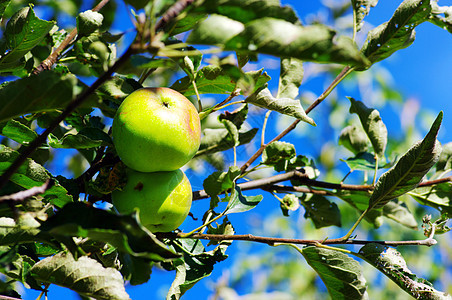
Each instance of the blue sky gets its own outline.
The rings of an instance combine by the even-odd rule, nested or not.
[[[452,140],[452,132],[447,128],[452,128],[452,113],[450,109],[452,82],[452,52],[452,35],[445,30],[426,22],[417,27],[416,39],[413,45],[396,53],[388,59],[379,64],[390,70],[394,85],[401,91],[404,99],[416,99],[419,103],[422,111],[430,110],[435,116],[441,109],[445,111],[443,124],[439,137],[440,141],[444,143]],[[168,272],[154,269],[150,282],[143,285],[134,287],[128,287],[128,291],[132,299],[136,300],[145,299],[163,299],[174,277],[174,272]],[[231,258],[217,265],[211,277],[203,280],[185,295],[183,299],[204,299],[211,293],[207,285],[218,279],[230,266],[238,246],[236,241],[227,251]],[[388,20],[401,1],[380,1],[379,5],[371,10],[370,15],[366,18],[367,26],[377,25]],[[294,7],[302,21],[308,21],[323,6],[317,1],[302,1],[293,0],[280,2]],[[127,9],[122,2],[118,0],[118,10],[121,14],[114,26],[121,30],[130,28],[131,24],[126,13]],[[53,286],[49,294],[49,299],[59,299],[63,297],[68,300],[78,298],[65,289]],[[306,88],[321,94],[323,86],[314,81],[306,84]],[[389,112],[383,111],[382,116],[383,120],[390,119],[394,122],[395,129],[399,127],[398,120]],[[256,208],[257,212],[264,213],[269,209],[279,209],[273,204]],[[33,292],[28,292],[23,299],[35,299],[37,294]],[[203,203],[194,203],[195,209],[202,210]],[[242,222],[243,228],[237,229],[242,233],[246,232],[246,224]],[[273,84],[277,84],[277,72],[273,77]],[[200,182],[194,183],[199,187]]]

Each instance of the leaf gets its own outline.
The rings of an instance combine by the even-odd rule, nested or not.
[[[437,161],[441,152],[441,145],[436,139],[444,113],[440,112],[429,131],[423,140],[412,146],[399,160],[395,166],[381,176],[377,182],[374,190],[369,200],[369,210],[383,206],[389,201],[414,189],[422,180],[424,176]]]
[[[362,247],[359,252],[360,256],[394,282],[405,291],[413,297],[417,299],[450,299],[450,295],[436,290],[431,283],[424,279],[418,277],[409,270],[405,261],[401,254],[395,249],[381,244],[371,243]]]
[[[384,154],[387,142],[387,129],[380,116],[380,113],[376,109],[368,108],[365,104],[350,97],[348,97],[351,103],[350,113],[356,113],[359,117],[362,125],[373,146],[375,154],[379,156],[384,156]]]
[[[30,113],[46,111],[51,111],[56,109],[65,108],[72,99],[80,92],[81,88],[80,84],[75,76],[70,74],[59,74],[58,72],[49,70],[32,76],[9,82],[8,84],[0,87],[0,99],[2,99],[2,105],[0,108],[0,122]],[[98,102],[96,97],[92,96],[81,106],[86,107],[92,107],[94,102]]]
[[[431,1],[432,10],[431,13],[429,21],[434,24],[442,28],[448,30],[451,34],[452,32],[452,6],[439,6],[436,1]]]
[[[290,6],[281,6],[280,1],[278,0],[206,0],[195,2],[193,10],[195,12],[213,14],[220,14],[243,23],[247,23],[253,20],[265,17],[269,17],[281,19],[293,23],[297,23],[299,20],[296,14]]]
[[[279,85],[278,89],[277,98],[287,98],[294,99],[298,96],[299,88],[302,82],[304,74],[303,63],[301,60],[294,58],[281,58],[280,67],[280,72]]]
[[[28,158],[27,161],[11,176],[10,181],[25,189],[27,189],[41,185],[49,179],[50,177],[45,168]],[[58,207],[62,207],[65,203],[72,202],[72,197],[68,195],[68,193],[66,189],[57,183],[47,190],[41,195],[45,200]],[[0,145],[0,174],[4,172],[15,160],[19,155],[19,153],[3,145]]]
[[[200,94],[231,94],[236,88],[238,82],[241,77],[234,77],[221,67],[210,65],[198,70],[195,81]],[[252,91],[255,91],[271,79],[263,69],[257,71],[244,73],[241,76],[254,80]],[[196,94],[189,76],[185,76],[174,83],[171,88],[176,90],[188,97]]]
[[[237,213],[248,211],[252,209],[259,204],[263,197],[262,195],[252,196],[246,196],[242,194],[240,187],[236,185],[234,189],[231,193],[231,194],[228,205],[226,209],[226,214]]]
[[[206,155],[227,150],[232,148],[234,146],[234,142],[230,138],[228,131],[225,129],[204,129],[201,140],[201,144],[198,151],[195,156]],[[243,132],[239,132],[239,139],[240,145],[246,144],[252,141],[258,130],[257,128],[251,128],[253,129]]]
[[[345,64],[355,66],[363,66],[368,63],[366,59],[359,51],[354,43],[350,38],[343,36],[337,36],[335,31],[323,25],[317,25],[303,26],[295,24],[279,19],[270,18],[266,17],[255,20],[245,24],[245,29],[241,32],[226,42],[224,46],[225,50],[240,51],[254,53],[259,53],[273,55],[279,57],[291,57],[300,59],[306,61],[310,61],[322,63],[332,63]],[[203,32],[207,37],[214,32],[211,31]]]
[[[253,104],[260,107],[278,112],[298,119],[314,126],[316,126],[315,122],[311,118],[307,116],[299,100],[297,100],[286,98],[280,98],[280,99],[273,97],[270,90],[266,87],[260,89],[245,99],[246,102]]]
[[[224,16],[218,15],[212,15],[195,25],[193,29],[187,39],[187,43],[194,44],[219,45],[219,46],[227,42],[231,38],[243,31],[245,27],[241,22],[236,21]]]
[[[5,11],[11,1],[12,0],[0,0],[0,23],[2,20],[2,18]]]
[[[405,203],[398,200],[399,199],[395,199],[390,201],[383,206],[383,215],[403,225],[412,229],[417,229],[418,225],[416,220],[412,213],[409,210]]]
[[[294,145],[286,142],[278,141],[274,141],[267,146],[264,150],[262,154],[262,163],[266,165],[274,165],[283,164],[285,165],[288,161],[296,156],[296,151]]]
[[[248,106],[249,105],[245,104],[243,106],[236,110],[232,112],[226,111],[224,113],[220,114],[219,119],[220,121],[227,120],[231,121],[239,130],[245,121],[248,115]]]
[[[66,205],[54,215],[41,225],[41,230],[60,237],[80,237],[89,238],[96,241],[107,242],[122,252],[138,257],[145,258],[156,261],[160,261],[180,257],[171,251],[151,233],[138,223],[135,215],[117,215],[104,210],[88,206],[84,203],[80,202],[74,202]]]
[[[225,252],[231,241],[225,243],[221,242],[214,250],[206,251],[200,240],[194,239],[178,239],[173,245],[175,250],[183,254],[183,258],[181,259],[174,260],[170,268],[176,270],[176,277],[169,290],[166,299],[171,300],[178,299],[188,290],[194,286],[197,282],[211,274],[213,270],[213,266],[218,262],[224,261],[227,257]]]
[[[124,288],[124,281],[119,271],[113,268],[104,268],[100,263],[93,259],[86,256],[82,256],[76,260],[70,253],[60,253],[50,257],[46,258],[40,261],[33,266],[30,271],[36,278],[39,281],[50,283],[69,288],[74,291],[83,295],[97,299],[130,299]]]
[[[368,152],[363,152],[359,153],[353,157],[343,160],[348,166],[351,170],[373,171],[375,170],[376,160],[375,161],[375,156]],[[381,168],[387,168],[388,166],[389,165],[384,162],[385,161],[379,160],[378,166],[379,170]]]
[[[50,241],[51,237],[45,234],[40,232],[39,228],[40,224],[29,214],[24,214],[17,221],[12,218],[0,217],[0,246],[10,245],[14,245],[18,243],[26,243],[38,241]]]
[[[452,169],[452,142],[448,142],[450,143],[447,143],[442,146],[442,150],[438,161],[436,165],[436,170],[437,172],[442,171],[444,171]]]
[[[211,196],[215,196],[220,194],[225,191],[232,188],[234,182],[241,173],[240,169],[235,166],[231,166],[227,172],[216,171],[210,175],[205,179],[203,183],[203,187],[207,194]]]
[[[412,197],[418,202],[423,205],[427,205],[435,208],[444,213],[448,213],[452,216],[452,183],[447,182],[428,187],[419,187],[408,193]]]
[[[361,267],[358,262],[342,252],[313,246],[307,246],[302,249],[302,254],[308,263],[317,273],[325,284],[332,299],[362,299],[367,297],[366,286],[366,282],[361,271]]]
[[[301,203],[305,209],[304,218],[311,218],[317,230],[318,229],[324,227],[332,226],[336,226],[341,227],[341,215],[338,206],[334,202],[330,202],[327,198],[319,195],[314,195],[306,201],[301,201]]]
[[[167,23],[167,28],[171,28],[170,32],[168,33],[172,36],[174,36],[179,34],[190,30],[198,23],[206,18],[206,15],[202,13],[186,13],[188,14],[181,19],[180,17],[181,15],[173,20],[168,24]]]
[[[365,211],[368,206],[370,194],[368,192],[358,191],[340,191],[335,193],[335,196],[339,198],[344,201],[357,210],[358,213],[361,214]],[[365,216],[365,220],[374,226],[374,228],[378,228],[383,225],[382,210],[375,209],[368,212]]]
[[[352,0],[352,5],[354,12],[354,22],[356,25],[356,32],[360,31],[363,25],[363,20],[369,13],[371,7],[375,7],[377,5],[378,1],[379,0]]]
[[[132,6],[137,10],[144,8],[147,3],[148,5],[149,0],[125,0],[124,2]]]
[[[110,136],[99,128],[89,127],[85,127],[77,134],[67,134],[60,139],[58,139],[55,135],[51,134],[49,135],[48,140],[49,145],[53,148],[61,148],[84,149],[88,149],[95,148],[101,146],[110,146],[113,144]]]
[[[4,36],[6,43],[7,53],[3,53],[0,59],[0,72],[8,72],[17,68],[19,60],[23,58],[25,54],[39,44],[52,28],[54,26],[55,22],[44,21],[36,17],[32,7],[25,7],[14,14],[8,22],[5,29]]]
[[[3,124],[0,124],[0,133],[6,137],[21,144],[27,144],[34,140],[37,137],[37,133],[24,124],[16,120],[12,119]]]
[[[431,10],[430,1],[420,0],[405,0],[398,7],[389,21],[384,23],[372,30],[368,32],[367,38],[361,50],[361,51],[369,60],[373,64],[388,57],[398,50],[405,48],[412,44],[415,38],[415,33],[414,28],[423,22],[428,20]]]
[[[341,132],[339,138],[339,145],[343,145],[347,149],[356,154],[367,151],[368,138],[365,132],[354,125],[351,125],[344,128]]]

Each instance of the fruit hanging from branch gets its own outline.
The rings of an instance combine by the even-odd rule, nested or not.
[[[127,182],[122,191],[118,190],[112,193],[112,202],[117,211],[122,214],[129,214],[138,209],[138,214],[141,223],[152,232],[166,232],[171,231],[179,227],[188,215],[192,201],[192,191],[190,183],[184,172],[180,170],[160,172],[143,173],[131,169],[127,169]]]
[[[178,92],[169,88],[142,88],[130,94],[122,103],[118,109],[113,122],[112,134],[117,153],[123,162],[132,169],[143,172],[172,171],[179,169],[193,158],[200,145],[200,121],[198,113],[193,104],[184,96]]]

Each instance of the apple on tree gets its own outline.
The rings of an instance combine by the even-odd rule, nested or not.
[[[169,88],[160,87],[158,88],[144,88],[134,91],[122,102],[115,115],[112,128],[113,139],[117,153],[125,165],[135,170],[143,172],[172,171],[180,168],[193,158],[200,145],[201,133],[199,114],[193,104],[184,96],[178,92]]]
[[[122,214],[129,214],[138,208],[140,223],[152,232],[169,232],[179,227],[183,222],[189,213],[192,201],[192,191],[190,183],[184,172],[180,170],[161,172],[152,172],[144,173],[127,168],[127,182],[122,191],[117,190],[112,193],[112,202],[117,211]]]

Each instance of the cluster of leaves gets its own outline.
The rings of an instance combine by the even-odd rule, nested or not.
[[[226,250],[232,241],[222,240],[206,244],[194,237],[181,237],[180,232],[163,235],[150,232],[142,226],[135,215],[121,216],[96,205],[109,201],[110,192],[122,186],[123,180],[108,125],[122,99],[145,83],[154,81],[177,90],[188,97],[196,96],[200,105],[204,94],[229,95],[228,100],[203,108],[200,114],[204,124],[201,146],[193,161],[214,165],[218,170],[205,177],[203,192],[210,197],[210,204],[201,221],[208,235],[231,236],[235,234],[227,215],[248,211],[260,204],[263,195],[248,196],[244,191],[243,179],[263,166],[280,174],[298,170],[305,176],[291,178],[288,187],[263,183],[259,187],[270,192],[288,190],[281,199],[277,196],[284,216],[302,207],[316,228],[341,225],[341,211],[331,197],[335,197],[359,212],[377,229],[386,217],[410,228],[417,228],[417,221],[400,197],[409,195],[421,204],[435,208],[443,213],[442,221],[430,224],[429,236],[447,231],[444,225],[451,211],[452,186],[450,180],[434,183],[452,170],[452,148],[450,143],[441,147],[437,137],[443,116],[440,112],[425,137],[397,159],[387,162],[388,131],[378,110],[366,106],[363,102],[350,98],[350,114],[356,114],[360,121],[342,129],[338,142],[354,155],[344,160],[350,169],[370,173],[384,172],[376,181],[361,181],[354,190],[319,181],[319,172],[313,160],[297,152],[295,145],[278,140],[262,146],[262,160],[251,169],[225,165],[220,155],[229,149],[236,155],[237,147],[256,142],[259,128],[252,128],[246,120],[251,110],[274,111],[308,124],[315,131],[316,123],[303,108],[298,93],[303,80],[303,62],[332,63],[346,66],[339,81],[352,71],[366,71],[374,64],[413,43],[416,26],[427,20],[451,31],[450,7],[439,7],[435,1],[404,0],[389,21],[368,32],[364,45],[359,49],[354,40],[323,24],[303,25],[291,7],[281,6],[279,0],[124,1],[137,10],[143,9],[143,15],[136,15],[136,38],[123,60],[116,58],[116,46],[123,34],[113,35],[107,31],[112,17],[105,11],[88,10],[75,15],[77,34],[50,70],[36,71],[41,63],[72,35],[55,22],[38,19],[32,6],[19,7],[8,0],[0,1],[0,20],[4,26],[0,43],[0,75],[5,81],[0,87],[0,174],[4,173],[47,127],[52,131],[10,178],[0,178],[0,206],[0,270],[9,280],[0,284],[1,294],[20,297],[13,287],[13,282],[21,282],[28,288],[45,291],[51,283],[66,287],[82,295],[99,299],[129,299],[123,283],[142,284],[149,280],[153,264],[177,272],[167,299],[178,299],[197,282],[211,274],[215,264],[227,258]],[[409,270],[400,254],[391,248],[371,243],[356,253],[310,245],[299,250],[307,262],[320,275],[333,299],[365,299],[367,285],[358,263],[349,254],[362,258],[398,284],[404,290],[416,297],[447,297]],[[55,152],[62,148],[73,149],[89,163],[89,169],[74,178],[53,175],[47,169]],[[268,87],[271,79],[264,69],[249,71],[247,63],[258,60],[260,53],[280,58],[280,74],[276,97]],[[351,1],[347,9],[353,11],[354,35],[362,28],[363,20],[377,1]],[[115,75],[107,78],[89,95],[82,94],[88,88],[81,79],[87,76],[102,78],[119,60],[123,64],[115,67]],[[81,97],[85,97],[63,122],[52,128],[60,113]],[[241,97],[242,106],[232,112],[224,111],[223,106],[235,96]],[[204,58],[201,48],[234,55]],[[21,192],[46,185],[45,191],[24,197]],[[292,192],[306,184],[311,189],[300,193]],[[52,2],[55,14],[60,13],[57,0]],[[159,18],[165,22],[153,33]],[[425,180],[433,183],[418,187]],[[221,202],[228,202],[220,213]]]

